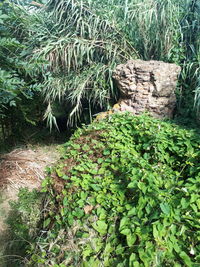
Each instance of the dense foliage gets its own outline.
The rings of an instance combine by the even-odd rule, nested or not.
[[[63,157],[54,168],[48,170],[48,177],[44,180],[42,192],[29,193],[25,190],[20,191],[19,202],[12,205],[14,212],[9,222],[17,240],[22,239],[19,255],[20,260],[22,256],[22,247],[26,248],[26,265],[63,267],[68,266],[160,266],[200,266],[200,196],[199,191],[200,149],[200,137],[193,131],[182,129],[169,122],[161,122],[144,115],[137,117],[115,114],[100,122],[94,122],[89,126],[78,130],[62,148]],[[92,116],[102,110],[109,109],[118,98],[118,90],[112,80],[112,72],[116,65],[133,58],[161,60],[178,64],[182,68],[177,88],[177,114],[182,117],[199,118],[200,102],[200,4],[198,0],[51,0],[5,0],[0,3],[0,141],[11,140],[11,136],[19,137],[27,125],[42,126],[45,118],[51,129],[60,119],[72,127],[79,123],[92,121]]]
[[[39,78],[34,77],[28,73],[28,68],[27,63],[24,59],[24,54],[28,47],[23,38],[22,29],[18,29],[21,21],[26,19],[22,18],[23,12],[23,8],[20,6],[12,6],[8,0],[3,3],[0,3],[1,10],[0,11],[0,61],[1,65],[0,72],[0,142],[2,138],[4,141],[12,135],[16,135],[18,138],[21,131],[28,125],[36,125],[42,120],[44,109],[40,106],[43,101],[39,93],[40,91]],[[23,22],[27,24],[27,20]]]
[[[179,1],[173,0],[126,0],[100,0],[64,0],[38,1],[39,5],[34,1],[8,1],[1,1],[0,28],[1,41],[0,46],[0,59],[1,63],[0,78],[0,90],[1,97],[0,102],[1,130],[0,134],[9,135],[24,127],[24,122],[38,125],[45,117],[51,128],[58,117],[66,118],[69,124],[74,125],[80,120],[91,121],[92,115],[103,109],[108,109],[118,97],[118,92],[112,80],[112,71],[118,63],[122,63],[131,58],[141,58],[147,60],[151,59],[162,60],[179,64],[182,68],[177,92],[179,96],[178,110],[181,116],[195,116],[194,104],[198,113],[199,105],[199,39],[200,11],[199,0],[183,0]]]
[[[173,124],[156,120],[144,115],[136,117],[125,114],[121,115],[115,114],[107,119],[78,130],[70,140],[70,141],[63,145],[63,156],[56,166],[49,170],[49,174],[43,183],[43,192],[47,192],[47,197],[41,217],[40,228],[35,240],[35,245],[29,246],[30,266],[52,266],[56,267],[69,266],[163,266],[198,266],[200,262],[200,231],[199,227],[200,211],[200,181],[199,177],[200,161],[200,138],[195,132],[179,128]]]
[[[160,266],[200,266],[200,232],[199,228],[200,212],[199,176],[200,164],[199,158],[200,138],[195,132],[182,129],[169,122],[161,122],[145,116],[135,117],[125,114],[111,116],[104,120],[78,130],[63,147],[63,157],[54,168],[49,169],[48,177],[44,180],[42,192],[29,193],[25,190],[21,191],[18,203],[13,204],[13,216],[9,223],[17,239],[22,238],[19,255],[21,260],[22,254],[22,247],[26,247],[26,264],[32,266],[52,266],[56,267],[73,266]],[[182,67],[177,89],[178,102],[177,113],[183,117],[199,118],[200,102],[200,30],[200,5],[198,0],[73,0],[43,0],[39,1],[23,0],[0,0],[0,141],[10,140],[11,136],[19,136],[28,125],[42,126],[45,118],[51,128],[58,123],[58,117],[72,127],[81,121],[87,122],[92,121],[92,115],[108,108],[119,98],[118,91],[112,79],[112,72],[116,65],[132,58],[153,59],[176,63]]]

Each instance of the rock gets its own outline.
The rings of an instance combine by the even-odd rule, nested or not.
[[[176,104],[176,100],[175,91],[177,80],[177,76],[179,75],[181,68],[174,64],[167,63],[160,61],[153,61],[131,60],[124,64],[118,65],[116,69],[113,74],[113,77],[121,93],[121,97],[118,103],[120,107],[120,111],[129,111],[136,115],[141,113],[147,111],[152,115],[157,118],[172,118],[174,109]]]

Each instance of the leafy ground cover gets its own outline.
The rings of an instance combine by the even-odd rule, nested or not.
[[[93,123],[87,127],[77,130],[73,136],[63,147],[63,155],[60,161],[52,168],[48,169],[48,177],[44,180],[42,192],[45,196],[44,207],[37,225],[37,236],[28,248],[27,258],[30,266],[52,266],[56,267],[73,266],[143,266],[147,267],[152,266],[200,266],[200,260],[200,188],[200,163],[199,158],[200,138],[194,131],[183,129],[169,122],[162,122],[144,115],[136,117],[127,114],[122,115],[116,114],[102,121]],[[19,224],[13,224],[14,231],[19,233]],[[18,219],[20,213],[18,208]]]

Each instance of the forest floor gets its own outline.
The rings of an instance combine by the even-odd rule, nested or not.
[[[6,154],[0,155],[0,267],[3,267],[2,262],[4,262],[3,258],[10,256],[6,254],[5,247],[7,242],[9,242],[9,235],[8,237],[9,230],[7,224],[5,222],[9,214],[10,208],[9,201],[17,200],[17,196],[20,188],[27,187],[30,191],[34,188],[40,188],[42,179],[45,177],[45,167],[50,166],[58,160],[59,156],[58,145],[54,144],[47,146],[27,146],[26,148],[22,148],[16,149]]]

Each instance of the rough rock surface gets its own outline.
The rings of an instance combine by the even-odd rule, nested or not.
[[[152,61],[132,60],[124,64],[118,65],[113,75],[113,77],[120,91],[121,95],[120,101],[118,103],[121,111],[129,111],[136,115],[141,113],[147,111],[152,115],[157,118],[172,118],[176,102],[176,97],[174,92],[176,87],[177,77],[180,72],[181,68],[174,64],[165,63],[160,61]]]

